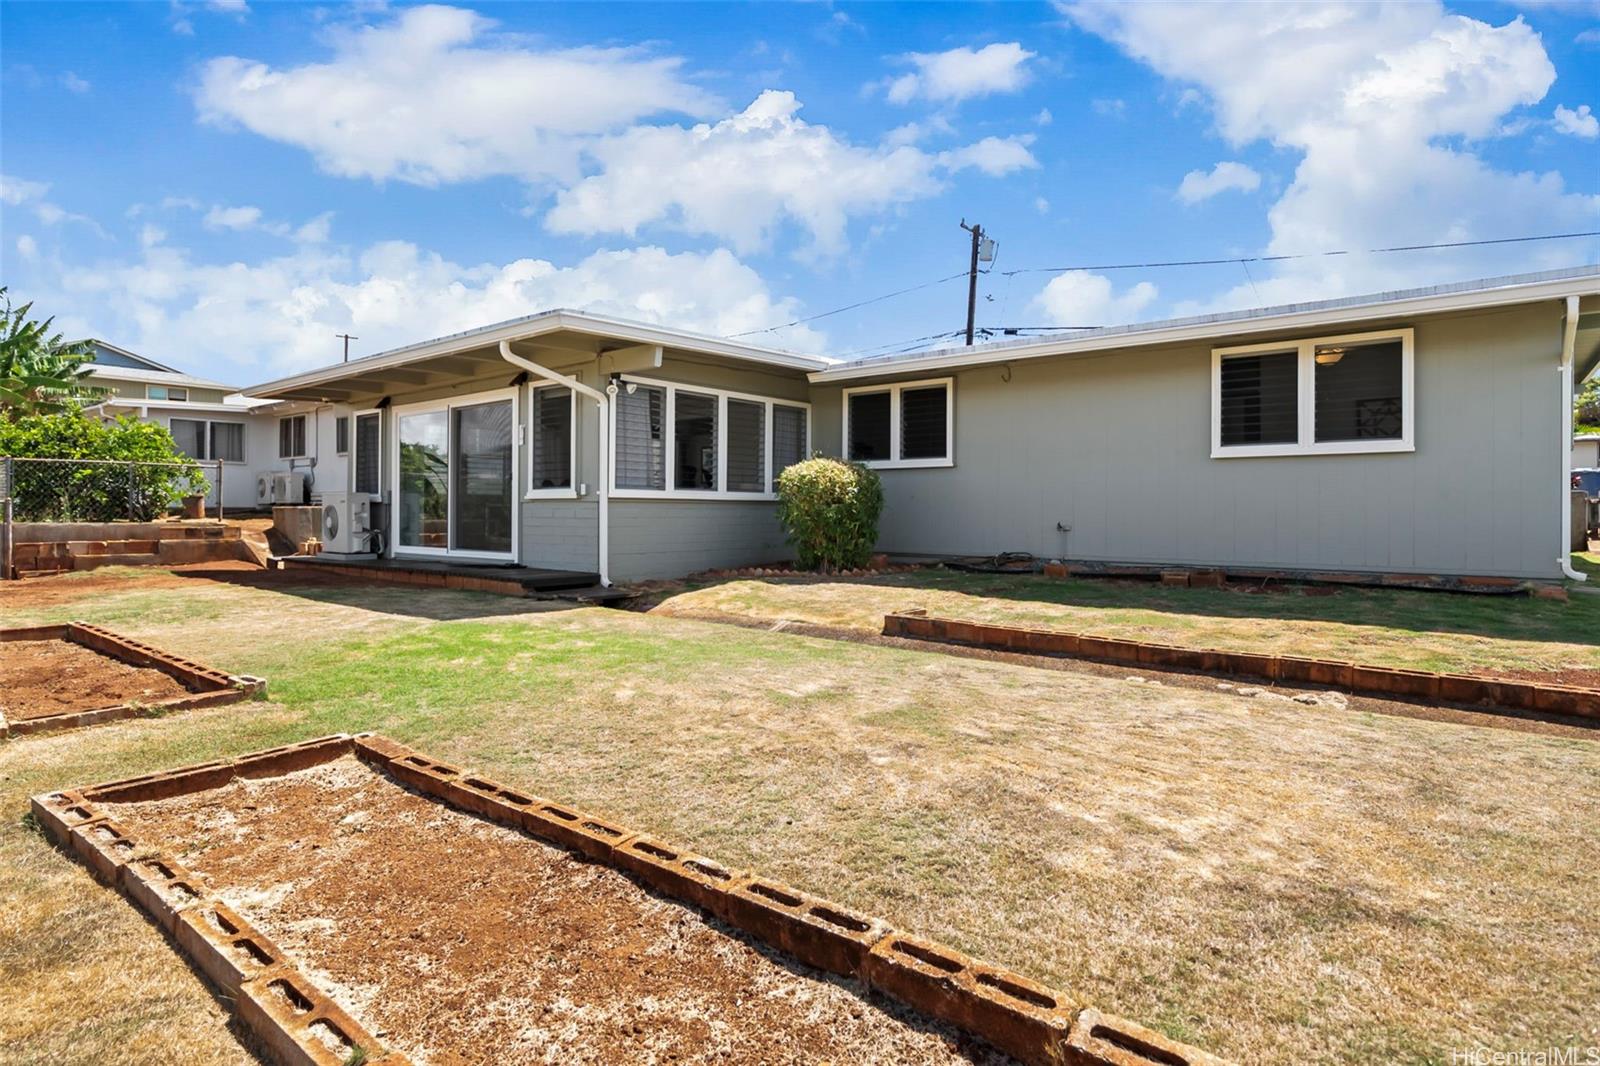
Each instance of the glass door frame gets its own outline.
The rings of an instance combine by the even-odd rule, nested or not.
[[[403,405],[396,404],[391,409],[394,427],[389,459],[391,506],[390,555],[394,557],[453,559],[504,562],[518,560],[521,495],[518,490],[521,445],[523,433],[517,388],[504,388]],[[508,490],[511,503],[511,550],[506,552],[467,551],[449,547],[439,548],[400,544],[401,482],[400,459],[402,418],[406,415],[443,411],[446,415],[446,439],[448,443],[448,462],[445,474],[447,488],[447,539],[454,540],[455,527],[455,489],[454,480],[456,459],[454,409],[480,406],[498,402],[510,402],[512,416],[510,484]]]

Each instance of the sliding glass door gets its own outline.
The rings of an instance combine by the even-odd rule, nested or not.
[[[451,488],[452,508],[451,548],[463,551],[510,554],[512,550],[512,529],[515,511],[514,484],[513,435],[515,431],[513,401],[505,401],[452,408],[451,412],[453,456]]]
[[[503,391],[486,400],[482,394],[458,402],[446,401],[396,408],[396,551],[402,554],[433,554],[471,558],[511,559],[515,554],[516,486],[516,436],[515,393]]]

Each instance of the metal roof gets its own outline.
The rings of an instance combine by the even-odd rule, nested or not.
[[[1309,327],[1399,315],[1422,314],[1533,301],[1564,296],[1600,294],[1600,265],[1592,265],[1411,289],[1075,331],[1065,336],[1019,339],[844,362],[810,375],[816,383],[924,370],[949,369],[1024,359]]]

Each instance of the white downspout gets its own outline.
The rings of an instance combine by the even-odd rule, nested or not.
[[[597,488],[598,514],[598,568],[600,584],[609,588],[612,584],[609,575],[609,514],[610,396],[571,377],[537,364],[518,355],[511,350],[509,342],[501,341],[499,345],[500,354],[504,360],[542,379],[565,386],[594,400],[597,404],[599,416],[599,480]]]
[[[1570,561],[1572,510],[1572,493],[1569,489],[1573,427],[1573,408],[1576,334],[1579,316],[1579,296],[1567,296],[1560,368],[1561,394],[1561,440],[1560,455],[1561,459],[1562,513],[1561,548],[1558,562],[1565,576],[1572,581],[1585,582],[1587,575],[1574,569]]]

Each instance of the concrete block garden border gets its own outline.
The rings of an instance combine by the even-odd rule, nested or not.
[[[281,950],[205,889],[202,882],[170,857],[138,841],[96,805],[101,802],[137,802],[214,789],[238,777],[276,776],[352,754],[413,790],[626,872],[654,891],[701,909],[810,967],[858,980],[868,988],[985,1041],[1031,1066],[1222,1066],[1222,1060],[1133,1023],[1075,1003],[1056,990],[781,883],[728,867],[685,849],[557,802],[545,800],[437,761],[383,736],[340,734],[227,760],[31,798],[36,822],[99,877],[131,898],[237,1006],[239,1017],[282,1064],[331,1066],[348,1061],[358,1048],[372,1066],[397,1066],[410,1060],[383,1046],[310,981]]]
[[[1453,703],[1575,716],[1600,726],[1600,689],[1358,664],[1344,661],[1181,647],[1047,629],[1018,627],[930,616],[918,610],[884,615],[883,635],[973,646],[1000,651],[1074,658],[1148,668],[1187,670],[1293,683],[1325,685],[1356,693],[1392,699]]]
[[[156,669],[174,678],[189,690],[189,694],[148,703],[125,703],[113,706],[10,721],[0,715],[0,737],[76,728],[103,722],[177,710],[229,704],[265,693],[266,680],[246,675],[233,676],[88,623],[74,622],[57,625],[0,629],[0,643],[26,641],[67,640],[134,666]]]

